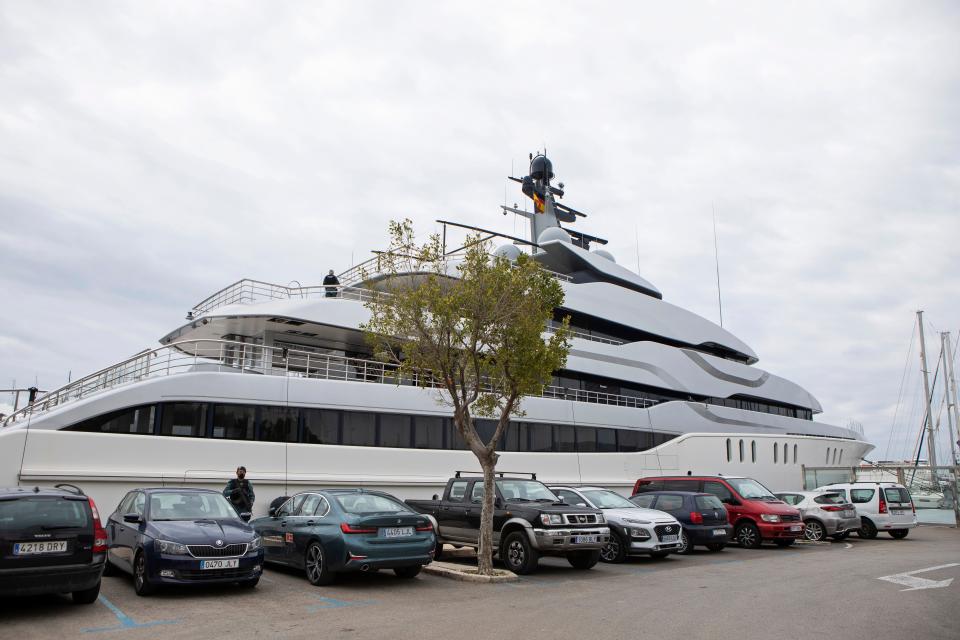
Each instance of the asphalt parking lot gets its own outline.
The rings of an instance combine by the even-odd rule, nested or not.
[[[640,558],[583,572],[573,571],[563,559],[544,559],[540,572],[511,583],[476,585],[423,574],[410,582],[396,579],[391,572],[345,576],[331,587],[311,587],[298,571],[269,568],[254,592],[228,587],[170,590],[148,598],[136,597],[129,577],[104,577],[100,600],[93,605],[75,606],[64,595],[0,601],[0,638],[222,638],[379,638],[390,639],[523,637],[528,638],[604,638],[763,639],[774,637],[957,638],[955,618],[960,601],[960,532],[953,528],[924,526],[900,542],[883,535],[872,541],[852,537],[846,541],[753,550],[731,547],[717,554],[698,549],[693,555],[659,560]]]

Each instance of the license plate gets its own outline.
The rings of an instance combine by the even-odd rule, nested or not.
[[[799,532],[803,530],[803,526],[801,525],[793,525],[790,527],[790,531],[795,532]]]
[[[579,535],[573,537],[573,544],[599,543],[599,535]]]
[[[679,539],[677,535],[664,535],[661,540],[661,541],[666,543],[671,542],[675,542]]]
[[[67,549],[67,541],[40,541],[38,542],[25,542],[15,543],[13,550],[14,555],[27,555],[65,552]]]
[[[414,527],[392,527],[390,528],[382,528],[381,530],[383,537],[390,538],[412,536],[414,533]]]
[[[851,518],[854,517],[855,513],[854,511],[843,511],[843,516],[847,518]]]
[[[224,569],[237,568],[239,564],[239,559],[216,559],[212,560],[202,560],[199,567],[204,570],[217,569]]]
[[[891,510],[892,515],[903,515],[905,511],[901,510]]]
[[[717,536],[722,535],[726,535],[726,530],[724,529],[715,529],[712,531],[712,535]]]

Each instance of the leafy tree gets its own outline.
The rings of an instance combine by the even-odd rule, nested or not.
[[[411,220],[390,223],[390,248],[379,256],[375,273],[365,274],[367,283],[381,293],[365,303],[372,316],[363,328],[378,360],[389,363],[398,379],[413,380],[420,386],[438,389],[439,400],[452,408],[455,428],[482,467],[484,484],[478,556],[478,573],[492,574],[492,531],[495,491],[496,445],[506,433],[512,416],[522,415],[521,403],[524,396],[540,394],[554,372],[564,366],[569,348],[568,318],[544,340],[545,327],[565,298],[560,284],[532,258],[523,254],[514,262],[492,255],[490,242],[471,235],[463,250],[445,256],[440,238],[433,234],[425,244],[416,244]],[[475,428],[476,417],[496,418],[496,430],[485,442]]]

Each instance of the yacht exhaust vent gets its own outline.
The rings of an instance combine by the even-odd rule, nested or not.
[[[267,321],[272,322],[279,324],[285,324],[293,326],[300,326],[306,323],[305,322],[286,318],[272,317]]]

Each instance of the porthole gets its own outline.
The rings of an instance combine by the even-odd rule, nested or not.
[[[783,463],[786,464],[788,463],[788,444],[784,442],[783,447]]]
[[[731,439],[727,439],[726,442],[726,457],[728,462],[731,462],[732,458],[732,446]]]
[[[837,458],[838,450],[834,447],[832,459],[832,462],[835,466],[837,463]]]
[[[828,446],[826,453],[826,457],[825,464],[827,464],[827,466],[830,462],[830,449]]]
[[[793,463],[796,464],[797,462],[798,445],[794,443],[793,448]]]
[[[777,443],[774,443],[773,448],[773,455],[774,463],[778,463],[778,451],[779,447]]]
[[[751,459],[753,463],[756,463],[757,459],[757,450],[756,441],[754,440],[755,441],[751,441]]]
[[[739,441],[739,458],[741,463],[744,461],[745,453],[744,441],[742,439],[740,440]]]
[[[839,460],[839,464],[842,464],[843,462],[843,456],[844,450],[842,450],[840,451]]]

